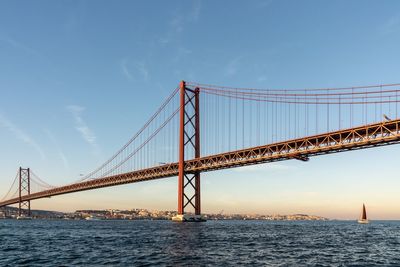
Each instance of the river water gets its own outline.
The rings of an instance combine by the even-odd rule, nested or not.
[[[71,221],[61,220],[57,221],[37,220],[28,221],[0,220],[0,266],[125,266],[235,266],[240,265],[275,266],[400,266],[400,221],[375,221],[367,225],[360,225],[353,221],[318,221],[314,222],[252,221],[210,221],[203,223],[176,223],[169,221]]]

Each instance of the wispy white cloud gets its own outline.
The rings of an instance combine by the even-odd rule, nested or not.
[[[128,65],[128,61],[127,59],[123,59],[120,64],[122,71],[126,78],[130,80],[133,80],[134,78],[129,69]]]
[[[170,22],[171,27],[172,31],[176,33],[180,33],[183,32],[184,26],[182,25],[184,25],[182,16],[175,16]]]
[[[69,162],[66,157],[64,153],[60,150],[58,153],[60,158],[61,158],[62,161],[65,168],[68,169],[69,169]]]
[[[162,36],[164,37],[160,37],[158,41],[160,44],[165,45],[169,43],[170,42],[170,38],[167,37],[169,36]]]
[[[72,114],[75,122],[75,128],[81,135],[84,140],[93,148],[95,153],[97,154],[99,152],[99,148],[97,142],[97,138],[93,131],[90,129],[84,120],[81,115],[85,108],[77,105],[69,105],[71,106],[67,106],[67,110]]]
[[[2,42],[6,43],[12,47],[16,49],[24,51],[25,53],[37,56],[43,57],[43,55],[36,50],[25,44],[15,39],[5,35],[0,35],[0,42]]]
[[[186,48],[182,46],[178,46],[177,49],[175,56],[172,59],[173,62],[177,63],[182,59],[186,57],[191,54],[192,54],[192,50]]]
[[[225,68],[224,73],[227,76],[232,76],[236,74],[237,74],[241,61],[241,57],[239,56],[238,56],[229,61]]]
[[[53,134],[53,133],[48,130],[49,129],[44,129],[45,134],[47,135],[53,144],[54,147],[58,150],[58,154],[60,158],[63,163],[64,167],[67,169],[69,169],[69,162],[62,150],[60,148],[59,144],[57,140]]]
[[[257,77],[257,81],[259,82],[263,82],[267,80],[267,76],[265,75],[261,75]]]
[[[67,11],[64,24],[64,30],[68,33],[70,33],[78,29],[80,25],[81,25],[86,13],[87,9],[87,3],[84,1],[77,1],[72,4],[70,10],[69,8],[69,12]]]
[[[145,63],[143,62],[136,62],[136,64],[135,64],[138,71],[141,75],[145,81],[148,81],[149,77],[149,72],[147,67]]]
[[[130,61],[126,58],[124,58],[123,60],[122,58],[120,65],[123,75],[129,80],[134,80],[137,78],[142,77],[143,80],[148,81],[150,78],[150,73],[146,63],[142,61]]]
[[[176,41],[177,40],[179,35],[183,32],[184,28],[183,18],[177,14],[168,22],[168,27],[165,34],[159,38],[159,43],[163,45],[166,45],[170,43],[175,40]]]
[[[193,2],[191,9],[187,12],[188,16],[182,16],[182,10],[176,10],[172,16],[172,18],[166,23],[167,27],[166,32],[165,30],[165,35],[161,36],[158,40],[160,44],[165,45],[174,42],[179,42],[180,37],[183,33],[187,24],[192,23],[197,23],[200,18],[202,6],[201,0],[197,0]]]
[[[255,3],[257,3],[256,7],[259,8],[264,8],[270,6],[273,2],[273,0],[262,0],[257,2]]]
[[[194,1],[193,4],[191,15],[191,19],[196,22],[199,20],[202,6],[201,0],[196,0],[198,1]]]
[[[70,14],[66,20],[64,24],[64,28],[66,32],[71,32],[75,29],[76,29],[79,23],[79,20],[76,14]]]
[[[6,129],[15,135],[16,138],[20,140],[34,149],[39,153],[42,159],[46,158],[44,153],[40,145],[30,136],[19,128],[12,122],[5,117],[4,115],[0,114],[0,127],[2,127]]]
[[[386,20],[384,24],[382,25],[381,30],[383,34],[391,34],[399,31],[400,29],[400,14],[393,16]]]

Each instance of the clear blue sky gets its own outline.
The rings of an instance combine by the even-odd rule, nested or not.
[[[28,166],[49,183],[59,185],[75,181],[81,173],[86,174],[112,154],[137,131],[182,79],[204,83],[243,87],[276,88],[330,87],[400,82],[400,1],[134,1],[2,1],[0,6],[0,196],[6,192],[19,166]],[[362,202],[367,203],[371,217],[400,219],[400,181],[397,168],[400,145],[370,150],[318,157],[307,163],[291,161],[205,174],[203,180],[203,211],[207,212],[310,213],[336,218],[357,218]],[[32,202],[33,207],[61,210],[71,210],[87,208],[133,208],[176,209],[176,178],[128,185],[83,193],[79,193]]]

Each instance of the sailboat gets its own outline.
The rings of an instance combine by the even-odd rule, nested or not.
[[[368,224],[369,222],[367,218],[366,209],[364,203],[363,205],[361,218],[358,221],[358,223],[363,224]]]

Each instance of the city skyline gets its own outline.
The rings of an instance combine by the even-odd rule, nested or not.
[[[5,194],[19,166],[28,167],[49,183],[60,185],[71,183],[94,169],[121,147],[144,123],[181,80],[199,81],[214,84],[263,88],[308,88],[350,86],[398,82],[396,70],[399,55],[395,45],[400,39],[400,15],[394,10],[371,0],[369,6],[361,5],[361,1],[322,4],[314,1],[298,4],[299,11],[291,11],[282,18],[275,15],[285,8],[285,2],[257,1],[245,8],[239,5],[212,7],[208,1],[176,2],[167,8],[154,11],[158,19],[150,23],[144,15],[151,11],[151,5],[124,2],[120,7],[112,6],[114,16],[107,17],[107,5],[88,2],[62,3],[62,8],[49,2],[42,6],[26,4],[23,9],[9,2],[2,4],[0,20],[0,71],[6,75],[1,75],[0,124],[1,167],[0,196]],[[397,145],[310,158],[309,162],[289,161],[259,165],[202,174],[202,204],[204,212],[252,213],[269,214],[276,213],[285,214],[306,213],[330,218],[349,219],[358,217],[362,203],[366,203],[371,219],[400,219],[397,205],[399,201],[396,156],[400,149]],[[130,208],[135,207],[170,210],[176,209],[177,178],[169,178],[32,201],[33,208],[66,211],[82,209]],[[216,23],[213,19],[225,8],[231,9],[225,21]],[[245,22],[236,29],[227,30],[226,26],[240,17]],[[224,25],[225,32],[214,29],[207,31],[212,23]],[[343,10],[341,21],[336,18],[336,10]],[[263,15],[251,20],[250,16],[254,11]],[[251,29],[262,34],[258,36],[253,35]],[[237,40],[238,31],[244,38]],[[20,14],[18,19],[9,14]],[[311,6],[319,12],[311,12]],[[357,7],[358,13],[350,12]]]

